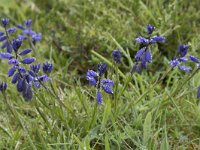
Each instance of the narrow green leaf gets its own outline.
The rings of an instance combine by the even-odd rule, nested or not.
[[[151,123],[152,117],[151,112],[149,112],[146,117],[144,122],[143,129],[143,144],[147,146],[148,140],[150,139],[151,135]]]

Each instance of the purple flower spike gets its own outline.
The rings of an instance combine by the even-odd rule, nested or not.
[[[22,61],[23,64],[29,64],[33,63],[36,59],[33,57],[29,58],[24,58]]]

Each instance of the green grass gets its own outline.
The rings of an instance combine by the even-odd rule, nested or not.
[[[0,79],[7,82],[9,86],[5,97],[0,94],[0,149],[76,149],[104,149],[108,150],[127,149],[159,149],[163,150],[174,149],[200,149],[200,111],[196,97],[196,90],[200,83],[199,79],[200,74],[194,71],[190,74],[186,74],[178,70],[169,70],[168,62],[177,52],[177,46],[182,43],[190,45],[190,53],[199,56],[200,44],[199,28],[200,2],[193,0],[115,0],[92,1],[88,0],[75,0],[43,1],[37,0],[20,2],[12,0],[1,0],[0,6],[1,10],[0,16],[10,18],[13,23],[19,23],[26,19],[32,18],[34,29],[43,33],[43,40],[37,47],[37,61],[42,62],[46,60],[52,61],[55,67],[51,76],[52,84],[58,97],[54,96],[50,83],[45,83],[51,92],[43,88],[34,91],[34,99],[30,102],[25,102],[20,94],[15,90],[15,86],[10,84],[11,79],[6,76],[8,66],[4,60],[0,62],[1,69]],[[166,44],[152,47],[153,61],[141,75],[134,74],[131,78],[128,73],[134,61],[134,56],[139,47],[134,40],[140,33],[144,34],[145,26],[150,23],[156,26],[156,33],[163,35],[167,40]],[[95,88],[90,86],[86,80],[85,75],[88,69],[94,69],[99,62],[108,62],[108,77],[118,83],[113,97],[103,93],[103,105],[97,105],[95,94]],[[117,68],[112,65],[111,51],[119,48],[123,53],[123,64]],[[119,78],[113,73],[118,72]]]

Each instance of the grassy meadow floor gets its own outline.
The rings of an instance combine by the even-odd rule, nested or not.
[[[0,80],[8,82],[8,87],[5,98],[0,93],[0,149],[5,150],[25,150],[48,149],[67,150],[80,149],[87,150],[91,149],[100,150],[126,150],[130,149],[147,150],[168,150],[172,149],[179,150],[200,150],[200,107],[196,94],[197,88],[200,84],[200,72],[193,70],[189,75],[177,69],[171,70],[168,62],[177,52],[177,45],[182,44],[190,45],[189,52],[200,58],[200,1],[196,0],[57,0],[35,0],[31,1],[21,0],[0,0],[1,18],[8,17],[14,25],[28,19],[33,19],[33,28],[43,34],[43,39],[37,46],[36,57],[38,62],[51,61],[54,66],[50,82],[45,84],[51,91],[42,88],[34,91],[34,99],[30,102],[26,102],[11,83],[11,78],[6,77],[8,66],[4,60],[0,60]],[[156,26],[156,33],[165,36],[166,43],[151,47],[153,55],[153,61],[141,75],[137,74],[129,75],[130,70],[135,61],[134,57],[139,47],[134,38],[144,33],[147,23]],[[107,77],[115,81],[114,95],[103,94],[103,104],[98,106],[95,95],[96,91],[94,87],[90,86],[85,76],[88,69],[96,70],[96,65],[101,62],[108,63]],[[120,49],[123,53],[123,63],[117,66],[113,66],[111,52],[116,49]]]

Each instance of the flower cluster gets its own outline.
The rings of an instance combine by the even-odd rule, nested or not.
[[[25,100],[31,100],[33,96],[33,92],[32,85],[33,83],[36,88],[40,88],[44,81],[48,81],[49,79],[48,75],[52,70],[53,66],[49,63],[48,62],[44,63],[42,67],[45,74],[46,75],[40,75],[39,70],[40,72],[40,64],[32,64],[36,61],[36,57],[27,57],[28,54],[32,52],[31,48],[22,49],[22,46],[25,41],[29,39],[31,43],[35,45],[37,41],[41,41],[41,33],[37,33],[31,29],[32,20],[28,20],[24,21],[24,25],[17,25],[17,28],[9,28],[8,29],[9,19],[5,18],[3,19],[2,20],[2,25],[5,30],[6,31],[0,31],[0,42],[3,42],[1,48],[4,49],[6,48],[6,52],[1,52],[0,54],[0,58],[2,59],[6,59],[8,60],[8,64],[11,66],[8,71],[8,77],[12,77],[12,81],[11,82],[16,85],[18,93],[19,92],[21,92]],[[22,30],[22,34],[18,34],[16,38],[11,39],[10,33],[11,34],[12,34],[16,32],[16,31],[18,27]],[[2,86],[2,89],[6,89],[4,84],[2,83],[0,86]]]
[[[174,57],[170,62],[169,60],[169,64],[170,64],[172,68],[178,67],[179,69],[184,71],[188,73],[188,72],[192,70],[193,69],[189,66],[181,65],[187,62],[188,60],[188,58],[191,59],[193,59],[192,56],[185,57],[188,51],[189,46],[187,45],[179,45],[178,48],[178,57],[174,56]]]
[[[155,27],[150,25],[147,25],[147,27],[148,37],[144,37],[140,36],[136,38],[136,42],[141,45],[141,49],[137,52],[135,56],[136,62],[136,64],[132,67],[131,72],[131,73],[136,72],[140,74],[142,71],[142,70],[147,68],[147,63],[150,63],[152,61],[152,57],[150,49],[150,45],[155,44],[160,42],[164,43],[165,42],[165,38],[162,36],[157,36],[159,35],[153,36],[152,35],[152,34],[155,29]]]
[[[111,94],[113,94],[113,92],[111,88],[113,85],[114,87],[114,82],[112,80],[108,79],[102,79],[103,74],[105,74],[107,66],[107,64],[103,63],[105,64],[98,64],[97,67],[98,72],[96,72],[92,70],[88,70],[86,77],[86,78],[90,83],[91,85],[95,86],[97,90],[96,95],[97,101],[100,105],[102,102],[102,98],[101,89],[103,89],[106,93]]]

